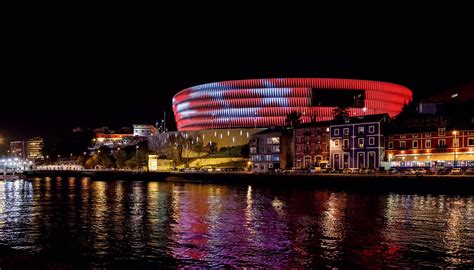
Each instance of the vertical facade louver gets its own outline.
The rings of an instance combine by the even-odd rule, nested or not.
[[[291,111],[296,111],[302,114],[302,122],[310,122],[312,118],[318,121],[332,120],[333,116],[333,109],[339,106],[338,102],[344,103],[349,109],[350,116],[369,114],[387,113],[392,117],[396,116],[402,109],[405,103],[411,102],[412,96],[411,90],[403,86],[391,83],[365,80],[322,78],[279,78],[277,79],[259,79],[227,81],[204,84],[185,89],[176,94],[173,99],[173,109],[178,130],[182,131],[225,128],[284,126],[286,117]],[[357,94],[362,94],[362,100],[352,106],[347,106],[347,98]]]

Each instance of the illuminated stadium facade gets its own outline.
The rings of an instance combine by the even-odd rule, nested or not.
[[[391,83],[365,80],[322,78],[281,78],[277,79],[259,79],[227,81],[204,84],[185,89],[176,94],[173,99],[173,108],[178,130],[182,131],[225,128],[284,126],[286,117],[292,110],[302,113],[302,122],[331,120],[333,116],[333,109],[340,106],[345,106],[349,108],[350,116],[387,113],[393,118],[401,111],[404,104],[410,102],[412,98],[411,90],[403,86]]]

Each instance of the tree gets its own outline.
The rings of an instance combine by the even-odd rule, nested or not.
[[[184,136],[181,135],[181,133],[177,133],[179,134],[174,134],[169,137],[169,145],[167,153],[168,158],[172,159],[175,166],[180,164],[182,161],[182,157],[184,141],[185,141]]]
[[[199,137],[196,137],[196,140],[192,143],[192,152],[193,150],[196,154],[197,152],[197,156],[200,157],[202,153],[203,153],[205,149],[204,148],[203,141],[197,139]]]
[[[212,141],[210,141],[206,146],[205,148],[208,154],[211,155],[217,152],[217,143]]]
[[[193,151],[194,139],[192,136],[188,135],[184,138],[183,143],[184,143],[185,157],[187,160],[189,157],[190,151]]]
[[[86,167],[86,163],[88,159],[86,155],[80,155],[78,158],[77,162],[79,162],[77,163],[83,166]]]
[[[136,163],[138,168],[142,167],[140,166],[145,166],[147,162],[148,158],[148,152],[146,148],[144,147],[139,147],[139,148],[136,153],[134,157],[132,158],[136,159]]]
[[[87,160],[85,164],[86,168],[93,169],[98,165],[98,160],[97,155],[94,155],[92,156],[88,159]]]
[[[95,155],[97,156],[97,160],[98,164],[99,165],[103,167],[108,168],[112,167],[113,165],[112,161],[109,156],[109,148],[105,146],[101,146]]]
[[[114,153],[114,157],[116,161],[116,167],[118,168],[122,168],[126,167],[127,155],[126,151],[122,150],[119,150]]]
[[[101,152],[99,156],[99,165],[103,166],[105,168],[109,168],[113,167],[113,163],[112,161],[107,153],[103,153]]]
[[[335,121],[338,122],[344,122],[348,121],[349,117],[349,114],[348,107],[344,106],[340,106],[334,109],[333,110],[333,116]]]
[[[135,149],[134,153],[129,155],[132,157],[124,162],[125,166],[129,168],[139,168],[142,166],[146,165],[146,163],[148,159],[148,152],[146,148],[144,147],[139,147],[138,149],[134,147]]]
[[[286,125],[289,127],[296,127],[300,125],[301,123],[301,113],[300,113],[296,111],[292,111],[292,112],[288,114],[285,120]]]

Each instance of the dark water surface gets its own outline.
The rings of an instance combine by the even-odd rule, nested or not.
[[[133,181],[92,181],[88,179],[47,179],[0,181],[0,248],[19,250],[49,263],[54,262],[64,266],[155,267],[176,267],[189,265],[211,267],[257,267],[278,268],[307,267],[320,268],[335,267],[347,269],[362,268],[453,266],[457,268],[467,268],[474,265],[474,196],[427,194],[357,193],[306,188],[282,188],[267,186],[228,186],[224,185]],[[0,264],[8,260],[10,255],[0,254]]]

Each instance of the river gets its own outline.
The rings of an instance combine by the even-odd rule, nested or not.
[[[375,269],[393,267],[399,268],[446,267],[465,268],[474,266],[474,195],[368,192],[296,187],[292,188],[267,185],[226,185],[149,181],[103,181],[69,178],[0,181],[0,247],[27,255],[0,254],[0,267],[20,258],[37,261],[38,265],[74,267],[131,267],[138,268],[199,266],[203,267],[326,268],[352,269],[357,268]]]

